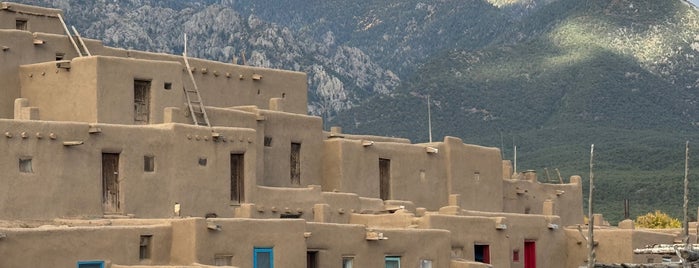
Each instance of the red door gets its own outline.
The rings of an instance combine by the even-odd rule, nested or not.
[[[524,268],[536,268],[536,248],[535,241],[525,241],[524,248]]]

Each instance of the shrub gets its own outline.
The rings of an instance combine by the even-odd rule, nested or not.
[[[674,228],[682,228],[682,223],[678,219],[670,217],[669,215],[662,212],[658,210],[654,212],[644,215],[638,216],[635,221],[635,225],[638,227],[647,228],[657,229]]]

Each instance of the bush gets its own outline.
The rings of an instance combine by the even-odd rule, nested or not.
[[[635,222],[635,226],[643,228],[661,229],[670,228],[682,228],[682,223],[678,219],[670,217],[669,215],[662,212],[658,210],[654,212],[644,215],[638,216]]]

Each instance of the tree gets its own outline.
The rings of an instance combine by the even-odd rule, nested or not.
[[[682,223],[678,219],[670,217],[668,214],[664,213],[659,210],[654,211],[656,212],[650,212],[645,215],[638,216],[635,221],[635,225],[638,227],[655,229],[676,228],[682,228]]]

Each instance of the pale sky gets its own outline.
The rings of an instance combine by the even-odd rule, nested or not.
[[[699,6],[699,0],[691,0],[689,1],[698,6]]]

